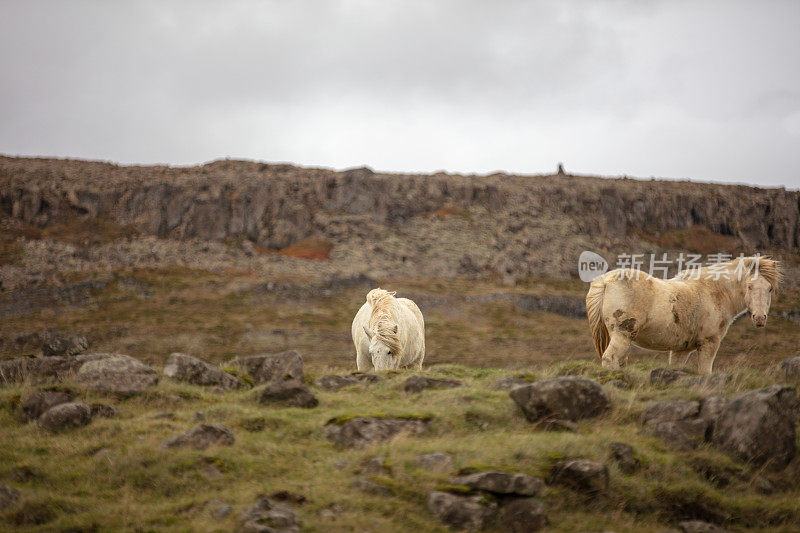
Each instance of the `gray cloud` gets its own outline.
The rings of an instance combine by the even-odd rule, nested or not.
[[[226,156],[338,167],[366,164],[383,170],[488,172],[499,169],[517,172],[550,172],[561,159],[570,171],[800,186],[800,4],[795,2],[474,2],[450,1],[186,2],[5,2],[0,21],[0,153],[98,158],[123,162],[188,164]]]

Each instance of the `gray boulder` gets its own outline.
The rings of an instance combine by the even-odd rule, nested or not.
[[[293,381],[276,381],[269,384],[259,393],[259,402],[263,404],[269,404],[276,403],[293,407],[312,408],[318,405],[318,400],[304,384],[291,380]]]
[[[303,381],[303,364],[302,357],[294,349],[276,354],[269,354],[234,358],[227,364],[251,376],[256,384],[262,384],[277,381]]]
[[[86,337],[78,335],[73,336],[61,335],[53,335],[44,342],[42,348],[42,353],[45,357],[54,356],[73,356],[85,352],[88,348],[88,342]]]
[[[513,473],[498,471],[484,471],[455,477],[451,479],[451,484],[466,486],[476,490],[481,490],[501,495],[532,496],[538,495],[544,489],[544,481],[540,478],[519,473]]]
[[[56,388],[50,388],[34,392],[25,398],[20,405],[21,419],[25,422],[36,420],[45,412],[54,406],[65,403],[71,402],[75,396],[74,392],[68,389]]]
[[[576,376],[565,376],[516,387],[511,390],[509,394],[522,410],[528,420],[532,422],[542,421],[551,426],[570,426],[580,419],[595,417],[607,411],[611,405],[607,394],[599,384],[587,378]]]
[[[235,441],[233,433],[230,429],[220,424],[199,424],[183,434],[177,436],[164,442],[162,446],[165,448],[184,447],[192,447],[198,449],[204,449],[211,445],[220,445],[229,446],[233,445]]]
[[[63,380],[73,375],[87,362],[116,357],[127,357],[114,354],[82,354],[75,356],[60,356],[10,359],[0,361],[0,384],[27,382],[36,384]]]
[[[451,380],[431,378],[420,376],[410,376],[404,383],[403,387],[406,393],[418,393],[426,389],[432,389],[455,388],[462,386],[462,382],[455,380]]]
[[[682,378],[687,378],[692,376],[689,373],[669,368],[659,368],[651,371],[649,379],[649,384],[655,386],[662,386],[671,384]]]
[[[751,391],[734,398],[723,407],[715,423],[712,435],[713,444],[724,451],[745,461],[774,470],[783,469],[797,454],[795,421],[797,416],[797,396],[794,388],[778,385]]]
[[[124,397],[133,395],[157,384],[159,379],[156,371],[150,367],[131,357],[122,355],[115,355],[109,357],[89,361],[83,364],[75,375],[75,382],[90,390],[118,395]]]
[[[610,446],[611,458],[613,460],[617,463],[621,471],[626,474],[632,474],[639,470],[641,463],[634,455],[632,447],[627,444],[619,442],[612,442]]]
[[[246,386],[241,380],[230,374],[197,358],[181,353],[173,353],[169,357],[163,370],[164,375],[173,379],[203,386],[216,386],[226,390],[241,388]]]
[[[705,440],[708,422],[700,417],[700,403],[695,401],[677,400],[666,400],[649,406],[643,413],[641,421],[645,432],[659,438],[669,446],[678,450],[689,450],[694,449]]]
[[[38,418],[38,424],[42,427],[52,432],[57,432],[80,427],[87,425],[91,422],[92,415],[90,406],[86,404],[77,402],[68,402],[59,404],[50,408]]]
[[[0,512],[4,511],[13,505],[19,500],[20,496],[18,491],[6,485],[0,485]]]
[[[452,456],[448,454],[440,452],[436,452],[429,454],[424,454],[417,456],[417,464],[421,469],[434,472],[451,472],[455,467],[455,462]]]
[[[369,417],[356,417],[351,419],[332,419],[325,424],[324,432],[327,439],[339,446],[349,448],[361,448],[371,443],[388,441],[401,434],[417,436],[427,433],[430,428],[430,418],[391,418]]]
[[[238,531],[241,533],[273,533],[284,532],[288,533],[300,531],[297,516],[293,509],[289,505],[262,497],[257,503],[242,513],[239,520],[240,524]]]
[[[591,495],[604,492],[608,489],[609,475],[606,465],[594,461],[583,459],[574,459],[554,466],[551,471],[551,482],[555,484],[563,485],[579,492],[586,493]]]
[[[786,379],[791,380],[795,380],[800,381],[800,356],[796,356],[787,359],[782,362],[780,366],[780,369]]]
[[[486,500],[482,494],[470,495],[458,495],[440,491],[435,491],[428,494],[427,501],[428,508],[437,518],[441,522],[455,529],[474,531],[480,531],[497,516],[497,503]]]
[[[519,498],[503,505],[500,512],[499,522],[503,525],[503,529],[512,533],[526,533],[536,531],[546,526],[548,522],[544,504],[536,499],[530,498]]]
[[[352,376],[329,375],[316,379],[313,384],[320,388],[329,391],[337,391],[343,388],[358,385],[362,382]]]

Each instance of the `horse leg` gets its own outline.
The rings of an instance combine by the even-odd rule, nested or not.
[[[710,338],[698,347],[698,372],[705,374],[711,374],[714,360],[720,344],[720,339],[714,338]]]
[[[371,359],[369,356],[369,352],[362,349],[357,349],[357,369],[359,372],[368,371],[372,365]]]
[[[602,356],[601,363],[603,367],[611,369],[618,369],[620,366],[620,361],[629,348],[632,340],[624,336],[616,334],[617,335],[612,335],[608,346]]]
[[[690,350],[674,350],[669,352],[668,366],[672,366],[674,364],[678,364],[680,357],[685,356],[686,358],[684,361],[683,366],[685,366],[688,361],[689,357],[694,350],[694,349]]]

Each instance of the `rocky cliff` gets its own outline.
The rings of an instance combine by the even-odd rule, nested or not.
[[[513,277],[574,275],[576,256],[585,248],[611,253],[682,249],[703,251],[768,252],[793,256],[800,247],[800,192],[714,184],[559,175],[523,175],[383,174],[364,168],[342,171],[227,160],[186,168],[158,166],[120,166],[102,162],[0,157],[0,219],[41,229],[81,220],[97,220],[134,229],[139,240],[154,236],[184,243],[195,240],[239,243],[248,258],[254,250],[282,250],[312,238],[329,243],[331,264],[359,271],[376,270],[391,275],[447,277],[491,273]]]

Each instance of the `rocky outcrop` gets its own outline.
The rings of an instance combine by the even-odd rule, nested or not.
[[[536,496],[544,489],[544,481],[540,478],[523,474],[490,470],[492,471],[482,471],[470,474],[458,476],[451,479],[451,484],[467,486],[472,489],[484,491],[499,495]]]
[[[355,373],[346,375],[329,375],[318,378],[314,381],[314,385],[322,389],[329,391],[337,391],[347,387],[355,386],[364,383],[364,384],[375,383],[381,379],[378,375],[370,373]]]
[[[435,389],[456,388],[462,385],[461,381],[453,380],[439,379],[420,376],[410,376],[404,383],[403,387],[406,393],[419,393],[426,389]]]
[[[92,411],[90,406],[86,404],[77,402],[70,402],[57,405],[47,410],[38,420],[38,424],[42,427],[52,432],[58,432],[87,425],[91,422],[92,416]]]
[[[482,530],[497,514],[497,503],[486,500],[482,494],[468,495],[459,495],[441,491],[435,491],[428,494],[427,499],[427,505],[430,511],[443,523],[455,529],[462,529],[472,531]]]
[[[705,440],[708,421],[699,417],[701,408],[700,402],[684,400],[667,400],[650,405],[644,412],[641,419],[644,431],[659,438],[674,449],[683,450],[695,449]]]
[[[84,354],[76,356],[60,356],[12,359],[0,361],[0,384],[13,383],[28,381],[35,383],[42,383],[60,381],[72,376],[86,363],[116,357],[128,357],[115,354]]]
[[[31,393],[22,402],[20,408],[22,420],[26,422],[36,420],[44,413],[52,407],[61,404],[70,402],[75,398],[75,393],[69,389],[61,388],[50,388]]]
[[[164,375],[173,379],[203,386],[215,386],[225,390],[242,388],[246,386],[243,382],[234,376],[197,358],[184,354],[178,353],[174,353],[169,356],[163,370]]]
[[[299,353],[294,350],[289,350],[282,353],[241,357],[236,357],[226,364],[250,376],[256,384],[271,383],[275,381],[290,381],[303,382],[303,361]]]
[[[711,441],[719,448],[743,460],[775,470],[785,467],[797,454],[795,423],[797,419],[798,400],[795,389],[778,385],[769,387],[748,392],[733,399],[723,407],[716,420]]]
[[[574,490],[591,495],[595,495],[605,492],[608,487],[609,478],[608,469],[604,464],[586,459],[572,459],[556,465],[552,468],[550,481],[554,484],[566,486]]]
[[[112,356],[89,361],[81,365],[75,376],[75,382],[90,390],[118,395],[123,397],[134,395],[156,385],[159,379],[156,371],[132,357],[121,355]]]
[[[291,380],[292,381],[275,381],[265,386],[259,394],[258,399],[261,404],[269,404],[276,403],[292,407],[312,408],[318,405],[318,400],[310,390],[302,383]]]
[[[195,426],[185,433],[168,440],[163,443],[163,448],[170,448],[186,446],[198,449],[204,449],[212,445],[217,445],[230,446],[234,444],[235,440],[233,433],[230,429],[220,424],[200,424]]]
[[[789,380],[800,381],[800,356],[796,356],[787,359],[782,362],[780,366],[780,369],[784,377]]]
[[[329,420],[324,429],[326,438],[341,447],[354,448],[361,448],[371,443],[388,441],[400,434],[415,435],[422,435],[428,432],[430,427],[430,419],[425,417],[382,418],[376,417],[349,417]]]
[[[77,335],[72,336],[64,335],[53,335],[45,341],[42,347],[42,354],[45,356],[67,356],[76,355],[82,353],[88,349],[88,342],[85,336]]]
[[[641,466],[640,459],[636,458],[633,452],[633,448],[627,444],[619,442],[612,442],[610,445],[611,459],[616,462],[622,472],[629,475],[633,474],[639,470]]]
[[[551,427],[574,429],[576,420],[595,417],[607,411],[611,405],[607,394],[599,384],[587,378],[575,376],[565,376],[514,387],[509,393],[511,397],[519,406],[529,421],[534,422],[542,422]]]
[[[285,503],[275,501],[262,497],[252,506],[242,513],[239,519],[240,524],[239,533],[292,533],[300,531],[297,515],[291,507]]]
[[[210,240],[233,238],[269,248],[284,248],[310,237],[321,238],[336,248],[374,243],[404,227],[419,237],[419,246],[377,247],[367,251],[374,265],[400,265],[402,271],[472,276],[498,274],[511,280],[529,275],[574,276],[574,257],[589,244],[598,250],[612,249],[615,242],[647,236],[653,246],[659,245],[665,232],[702,228],[738,249],[794,253],[800,248],[800,192],[702,183],[597,178],[566,175],[533,176],[493,175],[411,175],[376,173],[366,168],[338,171],[239,161],[219,161],[192,168],[126,167],[96,162],[0,157],[0,216],[41,227],[76,218],[100,218],[120,226],[134,228],[139,235]],[[578,302],[543,302],[533,299],[525,306],[578,316],[583,312]]]

